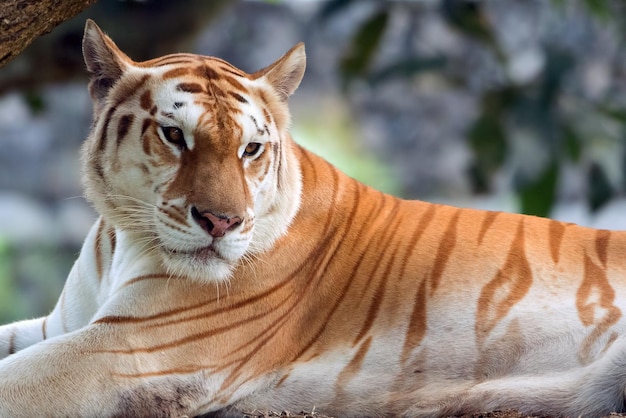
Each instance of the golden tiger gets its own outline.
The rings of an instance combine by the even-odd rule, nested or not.
[[[82,151],[85,194],[101,215],[89,233],[54,311],[47,317],[4,325],[0,334],[0,417],[130,416],[189,416],[209,413],[228,417],[255,410],[311,410],[335,416],[443,416],[514,408],[528,414],[563,416],[595,416],[623,410],[626,385],[626,233],[586,228],[535,217],[465,209],[395,198],[366,187],[295,143],[288,133],[290,118],[287,101],[301,81],[305,67],[304,45],[299,44],[265,69],[249,75],[220,59],[189,54],[173,54],[145,62],[133,62],[91,21],[86,23],[83,47],[96,119]]]

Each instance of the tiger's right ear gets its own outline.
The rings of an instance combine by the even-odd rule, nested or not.
[[[91,80],[89,87],[90,94],[94,100],[101,101],[107,94],[110,89],[117,81],[132,62],[98,26],[93,20],[89,19],[86,22],[82,46],[83,54],[87,69],[90,74]]]
[[[286,102],[289,96],[291,96],[299,85],[304,75],[306,64],[306,57],[304,43],[300,42],[292,48],[274,63],[263,69],[251,75],[253,79],[264,77],[274,88],[277,92],[282,100]]]

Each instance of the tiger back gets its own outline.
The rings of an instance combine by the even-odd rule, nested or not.
[[[87,22],[83,47],[94,105],[94,124],[82,151],[84,192],[101,216],[89,233],[55,309],[47,317],[0,326],[0,416],[190,416],[208,413],[232,417],[256,410],[312,410],[334,416],[446,416],[516,408],[525,414],[595,416],[624,409],[626,333],[626,233],[584,228],[536,217],[465,209],[395,198],[363,185],[295,143],[289,135],[288,97],[295,91],[304,73],[305,55],[301,43],[263,70],[250,75],[217,58],[177,53],[145,62],[133,62],[91,21]]]

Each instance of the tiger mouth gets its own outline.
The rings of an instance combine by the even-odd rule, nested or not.
[[[174,257],[180,257],[187,258],[199,261],[205,261],[217,258],[223,260],[225,259],[214,246],[212,243],[211,245],[204,247],[197,248],[192,250],[179,250],[168,248],[164,249],[167,254]]]

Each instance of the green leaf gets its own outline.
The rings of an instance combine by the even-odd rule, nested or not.
[[[486,17],[483,4],[479,1],[473,0],[443,0],[441,4],[442,8],[442,14],[449,24],[466,35],[483,40],[489,40],[493,38],[491,27]]]
[[[408,77],[421,72],[439,70],[443,68],[446,62],[446,58],[441,56],[440,56],[426,58],[418,57],[411,57],[397,61],[373,73],[368,77],[368,81],[372,84],[376,84],[398,77]]]
[[[470,175],[472,179],[474,191],[479,193],[489,191],[489,187],[490,179],[494,172],[501,167],[505,160],[508,148],[506,138],[506,134],[501,122],[499,115],[485,111],[474,123],[470,128],[468,135],[469,145],[473,152],[474,156],[474,165],[470,171]]]
[[[340,72],[345,83],[354,78],[363,76],[367,71],[374,54],[377,49],[387,24],[389,15],[387,11],[381,11],[376,13],[363,23],[354,35],[349,49],[340,62]]]
[[[468,172],[474,193],[484,193],[490,191],[490,184],[492,176],[505,162],[508,151],[507,133],[502,122],[510,112],[510,108],[515,104],[520,92],[516,88],[505,87],[489,91],[481,98],[481,111],[480,115],[469,128],[467,135],[469,144],[474,156],[474,161]]]
[[[572,128],[568,126],[562,126],[561,130],[563,139],[562,146],[563,150],[569,159],[576,163],[580,161],[580,159],[582,152],[582,142],[580,138],[576,132]]]
[[[540,105],[544,106],[548,109],[555,105],[562,90],[562,85],[566,77],[575,66],[575,59],[570,52],[560,48],[550,47],[545,50],[547,59],[540,88]]]
[[[605,22],[610,20],[611,16],[611,11],[609,7],[609,2],[606,0],[585,0],[584,3],[587,8],[590,12],[593,15],[600,20]]]
[[[604,115],[609,117],[619,122],[626,123],[626,109],[612,107],[608,105],[601,105],[597,107],[598,111]]]
[[[14,275],[15,259],[14,249],[8,241],[4,237],[0,236],[0,324],[14,321],[22,318],[26,312],[24,308],[16,305],[16,299],[19,299],[19,290],[17,282]]]
[[[500,118],[508,111],[518,104],[523,100],[523,91],[513,86],[503,86],[493,90],[487,91],[483,96],[481,100],[481,105],[484,112],[493,114],[499,118]]]
[[[555,200],[559,169],[557,160],[554,157],[551,162],[535,180],[526,183],[518,189],[521,206],[521,211],[526,214],[545,217],[549,215]]]
[[[490,176],[480,165],[473,161],[466,171],[468,177],[469,177],[473,194],[485,194],[491,192]]]
[[[23,93],[23,97],[27,105],[33,114],[39,114],[45,110],[46,104],[40,92],[32,90],[29,90]]]
[[[498,59],[502,62],[506,61],[506,56],[500,47],[494,34],[492,26],[485,11],[485,6],[483,1],[477,0],[442,0],[441,5],[442,15],[446,20],[450,26],[459,31],[464,35],[471,37],[480,41],[491,48]]]
[[[317,20],[322,21],[328,20],[353,4],[356,0],[330,0],[322,3],[321,7],[317,15]]]
[[[592,212],[595,212],[608,202],[614,196],[614,191],[602,167],[597,163],[592,163],[589,170],[588,177],[588,188],[587,199],[589,207]]]

